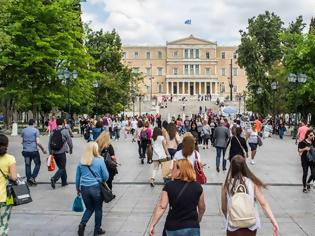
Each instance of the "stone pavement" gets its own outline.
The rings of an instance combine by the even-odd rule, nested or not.
[[[264,145],[258,150],[256,166],[249,166],[261,179],[270,185],[269,189],[265,191],[266,197],[280,225],[280,235],[290,236],[315,235],[315,200],[314,191],[308,194],[302,193],[301,179],[302,171],[299,158],[296,152],[297,148],[292,139],[280,140],[276,138],[264,139]],[[141,165],[137,153],[137,145],[129,140],[112,142],[120,162],[119,175],[115,177],[114,191],[117,197],[111,204],[104,204],[103,213],[103,228],[107,231],[106,235],[129,236],[148,235],[148,226],[163,186],[161,184],[152,189],[148,183],[153,165]],[[68,158],[67,168],[70,185],[62,189],[58,184],[56,189],[52,190],[49,183],[49,179],[52,174],[47,171],[44,161],[45,157],[41,155],[43,163],[38,180],[41,184],[31,188],[33,199],[32,203],[14,208],[10,224],[10,236],[53,235],[76,235],[77,226],[82,214],[72,212],[71,208],[75,193],[74,181],[76,165],[85,146],[84,140],[78,136],[74,140],[74,153]],[[220,210],[220,189],[219,185],[224,179],[226,173],[222,172],[218,173],[215,170],[215,153],[214,148],[207,150],[201,150],[201,160],[207,164],[206,171],[209,184],[204,187],[207,209],[201,225],[202,235],[224,235],[224,222]],[[10,137],[10,144],[9,151],[16,156],[18,172],[24,175],[24,162],[21,153],[21,139],[17,137]],[[261,211],[262,223],[262,228],[257,235],[271,235],[272,226]],[[167,211],[157,227],[157,235],[161,235]],[[94,220],[93,216],[87,227],[88,235],[92,235]],[[47,142],[47,136],[42,136],[41,140],[45,145]],[[157,181],[162,182],[161,175]]]

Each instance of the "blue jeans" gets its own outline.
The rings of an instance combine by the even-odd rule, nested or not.
[[[166,230],[166,236],[200,236],[200,229],[198,228],[184,228],[186,229],[182,229],[174,231],[170,231]]]
[[[25,173],[28,181],[30,178],[34,178],[35,179],[38,175],[40,168],[41,163],[40,156],[38,151],[33,152],[29,152],[23,151],[22,154],[24,156],[25,162]],[[32,173],[31,167],[32,159],[34,162],[35,166]]]
[[[279,128],[278,133],[279,131],[279,138],[282,139],[283,139],[284,134],[285,130],[284,128]]]
[[[80,224],[86,225],[95,210],[95,231],[99,230],[101,228],[102,218],[102,214],[103,196],[102,198],[100,187],[98,183],[97,185],[89,186],[81,186],[81,193],[86,209],[82,217]]]
[[[223,152],[223,169],[227,168],[226,167],[226,160],[224,159],[226,148],[220,147],[216,147],[216,167],[218,168],[220,165],[221,152]]]

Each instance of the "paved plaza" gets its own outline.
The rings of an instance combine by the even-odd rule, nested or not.
[[[309,194],[303,194],[301,184],[302,172],[296,146],[291,138],[287,137],[284,141],[275,137],[264,140],[264,145],[258,150],[256,166],[249,166],[261,179],[270,185],[265,194],[279,223],[280,229],[280,235],[291,236],[315,235],[315,189]],[[108,236],[135,236],[148,235],[148,227],[162,188],[161,184],[152,189],[148,183],[151,173],[152,165],[141,165],[137,153],[137,144],[128,139],[113,143],[120,164],[119,173],[115,178],[115,183],[113,188],[117,198],[109,204],[104,204],[103,213],[103,226]],[[50,185],[49,181],[52,174],[48,172],[45,163],[46,156],[41,155],[42,165],[38,179],[39,185],[31,188],[33,199],[32,203],[14,208],[10,224],[10,235],[15,236],[70,235],[75,235],[82,214],[71,211],[72,203],[76,193],[74,183],[76,165],[85,146],[85,141],[79,136],[74,138],[74,153],[67,160],[67,168],[70,185],[63,188],[58,184],[54,191]],[[207,164],[206,171],[208,178],[208,184],[204,188],[206,199],[206,212],[201,225],[201,235],[213,236],[224,235],[224,221],[220,211],[220,189],[219,185],[224,179],[226,173],[222,172],[218,173],[215,170],[215,152],[213,148],[207,150],[200,150],[202,161]],[[17,166],[18,172],[24,175],[24,162],[21,153],[21,137],[10,137],[10,144],[9,151],[14,154],[17,160]],[[263,225],[258,235],[272,236],[272,226],[267,218],[261,213]],[[161,235],[166,216],[166,212],[156,229],[156,235]],[[94,216],[87,225],[87,235],[92,235],[94,223]],[[41,141],[47,146],[47,136],[42,136]],[[161,175],[157,181],[162,182]]]

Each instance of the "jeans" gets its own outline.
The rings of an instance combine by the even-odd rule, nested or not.
[[[200,229],[198,228],[186,228],[184,229],[177,230],[173,231],[170,231],[166,230],[166,236],[200,236]]]
[[[56,183],[61,177],[61,181],[63,186],[67,184],[67,180],[66,163],[66,153],[62,153],[60,154],[54,154],[55,161],[58,168],[57,172],[55,174],[52,178]]]
[[[114,129],[114,133],[113,133],[115,140],[119,140],[120,138],[120,130],[118,129]]]
[[[216,147],[216,167],[218,168],[220,165],[221,152],[223,152],[223,169],[227,168],[226,167],[226,160],[224,159],[226,148],[220,147]]]
[[[80,224],[86,225],[95,210],[95,231],[99,230],[101,228],[102,218],[102,214],[103,196],[102,198],[100,187],[98,183],[97,185],[89,186],[81,186],[81,193],[86,209],[82,217]]]
[[[40,156],[38,151],[32,152],[27,152],[23,151],[22,154],[24,156],[25,162],[25,173],[28,181],[30,178],[34,178],[35,179],[38,175],[40,168],[41,163]],[[34,161],[35,165],[35,166],[32,173],[31,166],[32,160]]]
[[[284,128],[279,128],[278,130],[279,134],[279,138],[282,139],[283,139],[284,134],[285,130]]]

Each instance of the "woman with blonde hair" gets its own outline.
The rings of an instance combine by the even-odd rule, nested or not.
[[[236,155],[231,159],[231,163],[225,182],[222,187],[221,198],[221,208],[226,220],[226,227],[227,236],[255,236],[258,230],[261,226],[257,207],[256,206],[256,200],[257,200],[270,219],[273,226],[273,234],[274,236],[278,235],[279,227],[270,207],[269,206],[262,192],[262,188],[266,188],[266,185],[250,171],[246,163],[246,159],[240,155]],[[239,189],[243,190],[243,192],[246,192],[251,200],[247,208],[253,207],[252,203],[254,203],[253,216],[253,221],[248,223],[249,227],[237,227],[230,222],[235,222],[235,220],[230,213],[238,214],[238,212],[233,211],[229,211],[234,204],[232,200],[234,195],[239,192]],[[247,219],[251,219],[248,216]],[[243,225],[245,224],[243,220]],[[239,218],[242,216],[238,216]]]
[[[99,152],[104,159],[105,164],[109,173],[109,177],[107,181],[106,182],[109,188],[112,189],[112,182],[114,178],[115,175],[118,174],[117,165],[117,160],[113,146],[111,145],[111,141],[109,132],[102,132],[98,138],[97,137],[96,144],[97,142],[99,148]]]
[[[184,236],[200,236],[200,227],[199,223],[201,222],[206,207],[205,206],[204,195],[202,186],[196,181],[196,176],[194,170],[188,160],[184,159],[175,162],[176,170],[174,173],[174,180],[167,182],[163,189],[160,200],[156,207],[149,229],[149,236],[155,236],[155,227],[169,205],[169,211],[166,220],[163,235],[171,236],[175,236],[179,235]]]
[[[108,179],[108,172],[102,157],[101,159],[99,153],[99,148],[96,142],[89,142],[81,158],[80,162],[77,167],[76,176],[76,184],[77,194],[82,196],[86,209],[79,224],[78,235],[83,236],[84,234],[85,227],[91,216],[95,211],[95,222],[94,235],[98,235],[105,234],[105,231],[101,228],[102,218],[102,212],[103,198],[101,194],[101,190],[100,186],[99,181],[104,182]]]

